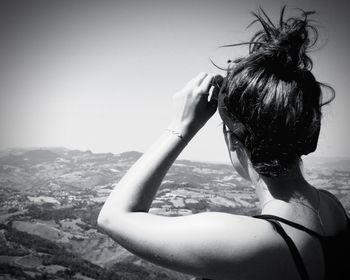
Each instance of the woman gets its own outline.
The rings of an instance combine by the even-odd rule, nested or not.
[[[187,83],[183,89],[174,95],[175,114],[170,125],[154,144],[135,164],[120,181],[105,203],[98,218],[98,225],[117,242],[136,255],[159,265],[195,276],[218,279],[344,279],[350,276],[343,273],[349,258],[342,257],[341,253],[349,249],[349,222],[345,211],[337,199],[328,192],[318,190],[306,181],[300,169],[300,156],[315,151],[320,128],[322,99],[320,84],[310,72],[312,64],[306,53],[315,40],[309,39],[315,30],[310,24],[308,17],[310,13],[304,12],[300,18],[283,19],[283,8],[278,26],[274,25],[262,10],[256,17],[263,27],[249,43],[250,50],[248,55],[230,64],[225,78],[204,73],[200,74]],[[148,214],[151,203],[164,176],[179,154],[216,111],[217,107],[224,124],[224,134],[232,163],[240,175],[254,184],[261,206],[261,215],[255,217],[209,212],[179,217],[165,217]],[[208,102],[209,91],[212,96]]]

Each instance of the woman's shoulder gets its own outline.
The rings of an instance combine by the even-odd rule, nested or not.
[[[323,255],[322,248],[317,238],[314,236],[319,234],[312,229],[309,228],[307,222],[302,224],[292,219],[283,218],[275,215],[263,214],[256,217],[272,224],[273,229],[276,233],[275,235],[271,234],[274,238],[274,242],[280,249],[276,259],[275,256],[270,256],[269,261],[273,260],[271,266],[278,265],[283,267],[285,275],[288,275],[288,279],[300,279],[300,270],[305,269],[307,275],[311,277],[310,279],[322,279],[324,271],[320,268],[323,267]],[[298,217],[298,212],[294,214]],[[279,279],[285,279],[283,276]],[[298,264],[298,260],[302,261]],[[267,268],[270,264],[266,264]]]
[[[202,213],[203,217],[206,221],[211,221],[211,228],[208,233],[210,236],[214,231],[216,238],[215,247],[215,252],[214,257],[225,261],[216,263],[216,259],[211,259],[210,263],[216,267],[222,267],[223,269],[221,276],[224,279],[232,279],[232,275],[237,275],[237,279],[258,279],[262,278],[271,279],[298,279],[298,272],[295,268],[289,249],[284,240],[278,232],[273,224],[268,221],[253,216],[235,215],[213,212],[209,213]],[[225,278],[226,274],[229,278]]]
[[[342,231],[348,227],[349,219],[347,215],[346,211],[344,207],[339,200],[335,195],[328,191],[323,189],[319,189],[320,197],[320,206],[319,208],[320,216],[323,222],[324,228],[324,236],[332,236]]]

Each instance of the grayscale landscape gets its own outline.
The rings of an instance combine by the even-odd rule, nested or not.
[[[127,152],[119,154],[105,153],[99,154],[88,151],[70,150],[63,148],[52,148],[48,149],[12,149],[0,151],[0,279],[130,279],[192,279],[193,277],[155,266],[133,255],[121,247],[95,226],[99,211],[115,184],[142,154],[137,152]],[[251,215],[258,214],[259,210],[253,187],[248,182],[241,179],[230,165],[182,160],[177,160],[167,173],[149,212],[160,215],[172,216],[185,215],[206,211],[220,211],[229,213]],[[305,160],[304,167],[306,176],[315,187],[326,189],[336,195],[350,214],[350,158],[314,158]]]

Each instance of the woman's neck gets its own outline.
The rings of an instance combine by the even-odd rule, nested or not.
[[[288,203],[292,201],[303,201],[312,204],[312,200],[314,199],[314,189],[305,179],[300,169],[299,164],[297,164],[290,169],[288,173],[282,176],[273,177],[257,176],[253,182],[256,188],[256,192],[260,202],[261,208],[272,200],[279,200]]]

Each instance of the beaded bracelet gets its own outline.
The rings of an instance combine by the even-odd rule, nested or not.
[[[183,135],[180,133],[174,130],[169,129],[165,129],[181,139],[183,139]]]

